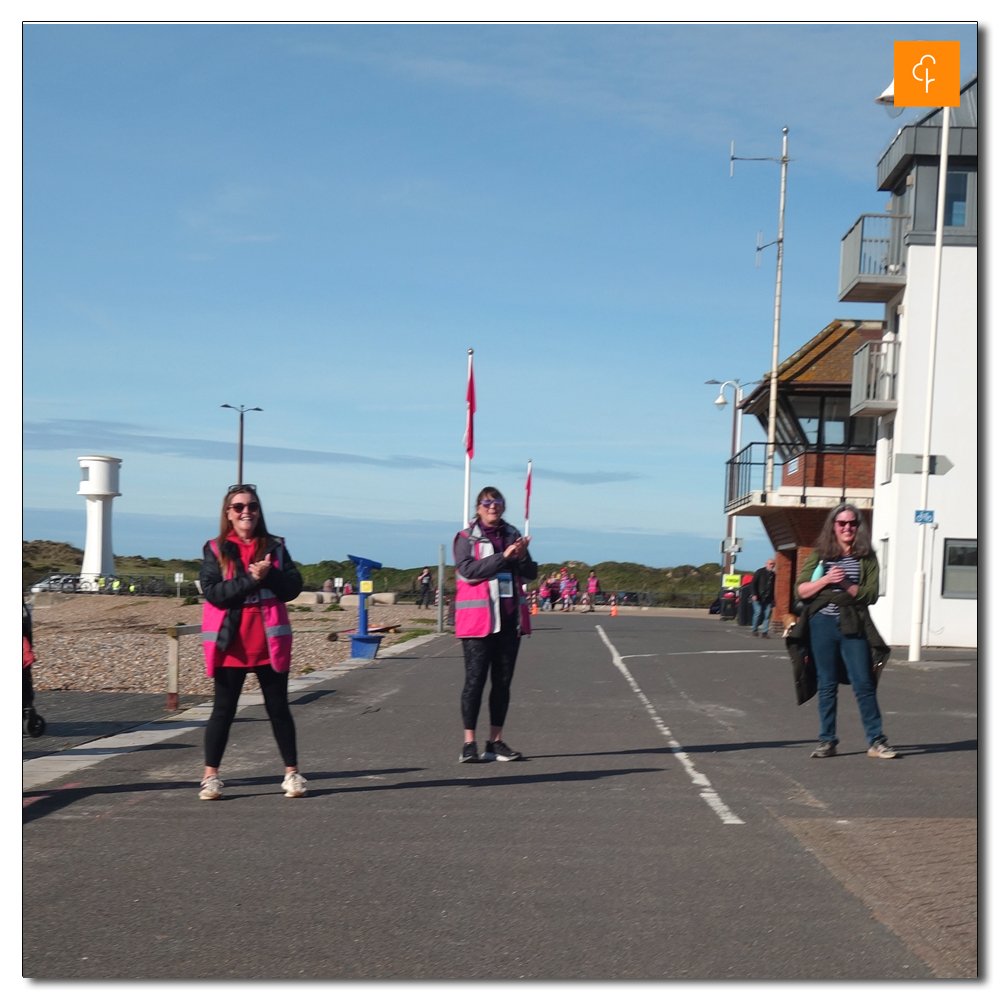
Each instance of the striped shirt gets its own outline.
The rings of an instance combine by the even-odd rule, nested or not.
[[[847,586],[859,584],[861,575],[859,560],[852,556],[847,555],[835,560],[827,560],[824,564],[824,572],[827,573],[834,566],[838,566],[843,569],[845,577],[841,584],[831,585],[845,590]],[[839,616],[840,610],[837,604],[831,602],[818,612],[829,616]]]

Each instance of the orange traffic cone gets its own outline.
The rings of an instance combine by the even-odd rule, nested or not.
[[[538,609],[537,602],[532,602],[530,614],[533,615],[538,615]]]
[[[612,609],[610,614],[613,618],[618,615],[617,604],[616,602],[612,604]]]

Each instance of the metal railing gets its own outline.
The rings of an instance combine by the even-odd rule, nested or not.
[[[861,276],[877,277],[886,276],[897,278],[905,277],[904,220],[910,219],[908,215],[876,214],[862,214],[842,239],[840,285],[841,295]]]
[[[767,442],[752,442],[726,462],[726,475],[725,508],[727,513],[739,506],[754,493],[763,491],[765,482]]]
[[[854,352],[850,416],[878,416],[894,410],[897,404],[896,391],[899,342],[885,342],[873,341],[865,344]]]

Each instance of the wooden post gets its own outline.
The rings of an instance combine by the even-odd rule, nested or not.
[[[167,685],[167,711],[177,711],[179,707],[178,681],[179,673],[179,640],[177,627],[171,627],[167,629],[168,639],[168,662]]]
[[[167,711],[175,711],[179,709],[179,636],[201,634],[201,625],[176,625],[167,628],[168,646],[167,699]]]

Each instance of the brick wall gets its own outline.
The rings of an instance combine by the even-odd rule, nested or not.
[[[783,467],[781,484],[786,486],[819,486],[873,489],[875,477],[875,455],[862,453],[808,452],[798,457],[795,472],[789,472],[791,463],[786,463]]]

